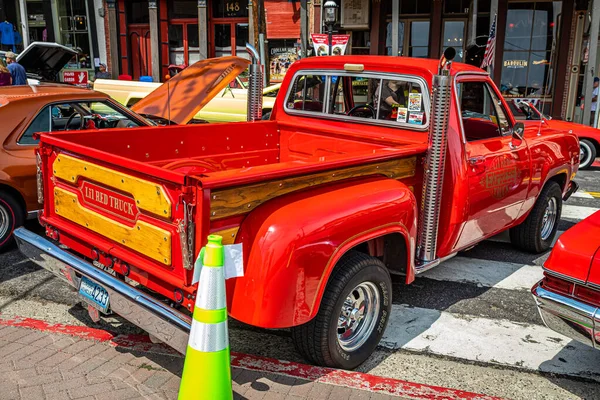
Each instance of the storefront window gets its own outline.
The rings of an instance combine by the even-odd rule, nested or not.
[[[553,46],[558,39],[558,27],[562,1],[546,2],[538,1],[529,3],[509,3],[508,8],[506,27],[506,34],[502,67],[501,90],[504,96],[518,101],[523,98],[541,99],[545,102],[542,112],[547,112],[550,106],[553,92],[552,69],[556,55],[553,51]]]
[[[72,60],[67,66],[71,68],[92,68],[91,62],[92,56],[87,20],[87,9],[85,0],[58,0],[57,5],[61,43],[66,46],[73,48],[79,51],[80,55]]]
[[[149,15],[148,0],[132,0],[125,2],[127,23],[130,24],[149,24]]]
[[[464,52],[465,23],[465,21],[461,20],[444,20],[443,39],[443,47],[442,52],[449,47],[455,47],[457,53],[454,61],[463,62]]]
[[[444,0],[444,14],[454,14],[458,13],[467,14],[469,11],[471,0]]]
[[[169,19],[188,18],[198,18],[198,4],[196,0],[177,0],[173,1],[167,1],[168,9],[168,13]]]
[[[415,0],[401,0],[400,3],[400,14],[429,14],[431,11],[431,1]]]
[[[248,18],[248,0],[212,0],[212,14],[214,18]]]
[[[428,21],[412,21],[411,24],[410,41],[409,52],[409,56],[414,57],[419,57],[424,58],[428,57],[429,32],[430,22]]]

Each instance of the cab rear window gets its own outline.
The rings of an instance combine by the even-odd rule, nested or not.
[[[321,117],[340,119],[348,119],[362,122],[411,127],[418,129],[424,129],[428,123],[428,108],[429,102],[424,82],[413,77],[393,76],[382,76],[362,74],[350,74],[346,73],[322,75],[298,73],[295,77],[285,105],[288,112],[314,113]]]

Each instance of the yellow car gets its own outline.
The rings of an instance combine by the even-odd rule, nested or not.
[[[196,114],[193,118],[210,122],[226,122],[245,121],[247,113],[247,83],[238,77],[222,90]],[[169,81],[162,83],[101,79],[97,79],[92,86],[94,90],[107,94],[118,102],[128,107],[134,107],[143,98],[161,86],[169,85]],[[274,84],[263,89],[263,119],[268,119],[281,84]]]

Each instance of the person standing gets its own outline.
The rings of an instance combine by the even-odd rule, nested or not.
[[[95,75],[94,79],[111,79],[112,77],[111,73],[107,71],[107,67],[106,64],[102,63],[100,64],[99,65],[99,70]]]
[[[15,53],[11,52],[6,53],[6,58],[8,65],[8,70],[10,71],[12,78],[12,85],[27,85],[27,76],[24,67],[17,63]]]
[[[593,83],[593,88],[591,104],[590,126],[594,126],[596,117],[597,103],[599,91],[600,78],[599,77],[595,77]]]
[[[5,63],[1,58],[0,60],[0,87],[4,86],[8,86],[12,85],[12,76]]]

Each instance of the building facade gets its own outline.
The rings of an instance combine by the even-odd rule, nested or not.
[[[336,0],[340,12],[336,31],[351,35],[346,54],[372,54],[438,58],[449,45],[458,49],[457,60],[480,66],[493,17],[497,16],[495,64],[491,75],[511,105],[527,98],[552,117],[581,121],[581,99],[584,88],[585,70],[599,70],[595,59],[588,68],[590,11],[592,0]],[[164,80],[172,65],[188,65],[203,58],[230,55],[248,57],[244,49],[247,40],[258,45],[273,82],[280,81],[291,63],[301,55],[301,26],[305,25],[308,32],[324,32],[321,11],[323,0],[308,0],[304,15],[300,0],[0,0],[0,21],[10,22],[23,37],[17,49],[34,40],[55,41],[79,49],[83,55],[71,67],[93,71],[98,62],[107,62],[114,76],[129,75],[134,79],[150,75],[155,80]],[[260,42],[256,30],[264,33]]]
[[[2,28],[3,34],[0,38],[0,43],[3,49],[10,50],[17,52],[21,51],[30,43],[36,41],[56,42],[78,50],[80,55],[69,62],[68,69],[86,71],[91,78],[99,61],[106,59],[106,46],[102,45],[104,37],[104,6],[102,0],[0,0],[0,23],[4,24]],[[10,25],[14,32],[12,39],[7,34]]]

